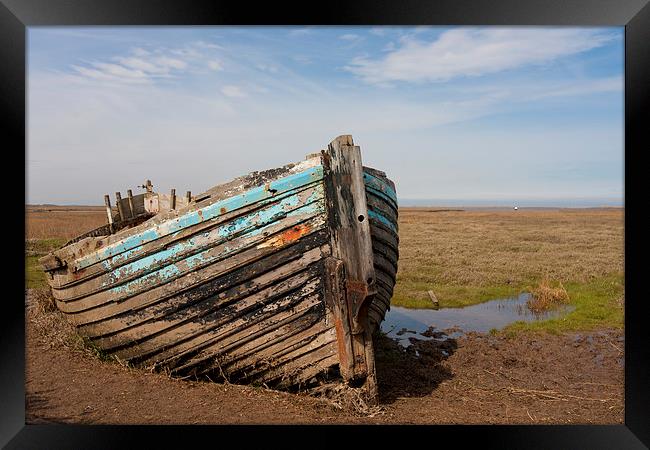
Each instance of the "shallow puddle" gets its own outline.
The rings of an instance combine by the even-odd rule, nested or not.
[[[530,322],[558,317],[572,311],[575,307],[569,305],[545,312],[535,313],[526,306],[526,302],[530,298],[530,294],[524,293],[516,297],[494,300],[462,308],[424,309],[414,309],[392,306],[381,325],[381,330],[390,337],[397,340],[404,346],[410,345],[409,337],[413,337],[423,340],[432,339],[438,336],[431,336],[431,326],[437,331],[449,330],[444,337],[456,338],[464,333],[473,331],[485,333],[493,329],[500,329],[516,321]]]

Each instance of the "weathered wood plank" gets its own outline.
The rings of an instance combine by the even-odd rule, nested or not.
[[[340,317],[348,321],[349,331],[343,323],[337,327],[337,336],[347,341],[343,344],[339,343],[339,359],[344,362],[340,369],[344,379],[349,381],[356,380],[364,384],[371,399],[376,397],[376,384],[374,380],[374,361],[369,361],[367,357],[372,356],[372,339],[367,331],[371,325],[368,320],[368,307],[375,292],[375,275],[372,245],[360,148],[354,145],[351,135],[344,135],[339,137],[330,143],[325,153],[324,163],[326,167],[326,185],[331,236],[332,256],[343,263],[343,295],[333,299],[334,317]],[[351,355],[347,353],[351,346]]]
[[[322,300],[318,294],[318,287],[317,283],[306,285],[306,290],[311,290],[314,294],[305,296],[305,292],[299,292],[283,298],[278,305],[257,311],[253,315],[236,319],[217,329],[204,333],[197,337],[165,350],[141,362],[145,366],[153,364],[162,364],[167,367],[174,368],[172,372],[181,372],[202,363],[227,351],[231,348],[242,344],[259,336],[294,320],[302,315],[307,314],[315,308],[322,307]]]
[[[374,272],[372,244],[369,224],[360,148],[354,145],[350,135],[339,137],[330,143],[326,152],[329,172],[326,184],[329,188],[329,218],[331,226],[333,256],[343,262],[345,272],[346,294],[349,304],[353,333],[360,333],[363,329],[362,318],[360,314],[364,301],[373,290]]]
[[[310,214],[290,216],[283,220],[274,222],[256,230],[200,252],[187,257],[170,265],[160,268],[141,277],[109,289],[78,297],[63,297],[66,292],[53,291],[53,295],[62,311],[68,313],[77,313],[103,305],[109,302],[120,302],[143,293],[149,292],[180,278],[186,278],[190,280],[186,275],[196,272],[205,267],[224,270],[232,268],[234,263],[240,265],[253,262],[249,259],[241,261],[237,256],[246,250],[253,248],[257,251],[255,257],[274,252],[306,235],[325,227],[324,219],[321,214],[316,215]],[[286,240],[278,241],[278,236],[283,236],[289,234]],[[267,241],[273,241],[273,245],[269,247],[264,246]],[[178,287],[172,284],[171,289]]]
[[[332,316],[337,335],[337,339],[340,371],[344,379],[351,379],[354,375],[354,355],[352,347],[352,335],[347,304],[345,300],[343,266],[343,262],[333,257],[327,257],[324,262],[324,283],[325,287],[324,294],[325,302],[329,312]]]
[[[132,231],[121,239],[115,242],[109,241],[91,254],[77,258],[74,263],[74,267],[78,270],[140,246],[144,243],[155,240],[225,213],[272,197],[278,193],[289,191],[322,178],[322,166],[315,166],[303,171],[274,181],[265,186],[260,186],[249,190],[242,194],[224,199],[195,210],[187,211],[183,216],[177,216],[177,212],[171,211],[164,214],[159,214],[156,220],[149,223],[141,231],[137,230]]]
[[[281,356],[294,348],[294,346],[323,332],[330,329],[323,321],[321,316],[314,314],[303,316],[242,345],[234,351],[224,355],[217,361],[212,361],[200,369],[200,373],[208,373],[221,369],[233,377],[240,378],[242,372],[248,373],[255,367],[268,361],[272,358]]]
[[[136,321],[129,318],[121,318],[104,324],[107,328],[113,325],[113,330],[121,330],[104,338],[94,339],[94,344],[105,350],[142,340],[155,335],[165,340],[163,333],[172,329],[176,338],[187,336],[202,329],[210,322],[207,318],[211,312],[220,312],[226,317],[238,314],[250,307],[263,305],[266,301],[295,289],[320,274],[321,267],[314,266],[309,270],[302,270],[321,259],[320,249],[316,248],[306,254],[303,258],[280,267],[259,277],[233,287],[216,295],[210,295],[199,301],[181,303],[181,307],[169,312],[169,304],[154,311],[139,314]],[[284,280],[282,279],[291,274],[296,274]]]
[[[227,289],[254,277],[257,270],[262,273],[289,262],[316,248],[321,252],[322,257],[328,256],[330,251],[326,231],[322,229],[304,237],[296,243],[274,252],[269,249],[261,249],[253,248],[222,263],[209,266],[175,281],[169,286],[162,286],[127,299],[121,302],[111,302],[98,308],[69,316],[73,322],[81,325],[86,324],[90,327],[98,326],[97,334],[104,334],[110,331],[101,326],[103,320],[120,320],[121,316],[131,317],[134,321],[141,315],[157,314],[164,311],[173,312],[175,308],[181,307],[184,301],[191,302],[195,298],[199,299],[206,295],[215,295],[222,290]]]
[[[280,344],[275,346],[275,352],[268,352],[265,356],[258,359],[257,364],[248,366],[248,370],[245,370],[245,374],[240,375],[242,381],[247,380],[271,380],[274,376],[273,371],[275,367],[288,368],[288,363],[321,347],[336,342],[336,332],[332,329],[325,329],[321,326],[317,325],[309,329],[303,330],[301,333],[295,334]],[[328,354],[332,355],[336,355],[336,346],[332,345],[329,349]]]
[[[129,262],[110,271],[89,279],[84,283],[64,291],[57,289],[55,293],[55,298],[69,301],[99,292],[111,289],[142,277],[171,264],[175,263],[246,234],[259,234],[256,230],[264,228],[264,232],[273,232],[268,226],[274,223],[286,222],[289,227],[307,218],[324,213],[324,206],[322,186],[318,186],[285,198],[276,203],[250,213],[201,233],[192,235],[188,239],[177,241],[156,253],[136,259],[130,258]]]
[[[108,258],[102,262],[74,272],[64,271],[52,272],[53,278],[51,284],[54,289],[65,289],[80,284],[86,283],[89,279],[97,277],[143,258],[153,255],[183,241],[205,233],[228,222],[241,221],[243,217],[249,216],[256,211],[264,209],[284,200],[288,197],[298,195],[303,197],[307,193],[312,194],[320,183],[316,182],[305,186],[299,189],[280,194],[275,197],[229,212],[191,227],[156,240],[144,244],[127,252]],[[90,241],[86,241],[84,246],[76,250],[82,253],[89,253],[93,251]]]
[[[312,298],[320,285],[318,280],[314,278],[301,285],[297,290],[260,302],[260,297],[252,296],[227,307],[218,309],[207,315],[199,322],[189,322],[178,329],[170,330],[177,338],[171,340],[169,335],[157,335],[136,346],[129,347],[116,351],[119,357],[127,360],[146,357],[159,360],[163,358],[167,359],[174,355],[179,355],[187,351],[193,351],[201,355],[200,350],[217,341],[224,352],[228,343],[235,343],[243,344],[244,335],[249,334],[269,325],[268,321],[274,322],[292,315],[291,308],[296,307],[306,298]],[[234,335],[240,336],[235,340]],[[195,361],[201,357],[197,356]]]

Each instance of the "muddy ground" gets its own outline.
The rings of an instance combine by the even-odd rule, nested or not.
[[[162,373],[152,373],[125,367],[114,361],[102,360],[79,340],[57,311],[47,311],[33,299],[33,292],[28,292],[26,321],[26,423],[138,424],[322,424],[345,423],[398,424],[566,424],[621,424],[624,420],[624,400],[623,333],[619,329],[561,335],[519,333],[515,338],[476,334],[443,341],[415,341],[407,351],[381,334],[376,337],[376,362],[380,401],[379,407],[360,412],[342,397],[327,398],[269,390],[265,388],[173,379]]]

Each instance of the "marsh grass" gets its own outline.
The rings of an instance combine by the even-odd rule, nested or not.
[[[561,282],[553,282],[545,278],[536,286],[530,289],[531,297],[526,304],[529,309],[534,312],[543,312],[569,302],[569,295]]]
[[[26,240],[45,240],[58,239],[64,242],[77,236],[107,223],[106,213],[102,208],[94,207],[79,207],[75,208],[57,207],[52,207],[46,208],[42,207],[28,206],[26,209],[26,223],[25,236]]]
[[[430,289],[435,292],[441,307],[462,307],[492,299],[515,296],[546,277],[552,280],[585,284],[623,272],[624,251],[623,238],[624,210],[619,208],[498,211],[468,210],[464,211],[432,212],[417,208],[401,208],[399,217],[400,251],[397,279],[392,304],[410,308],[433,307],[425,292]]]

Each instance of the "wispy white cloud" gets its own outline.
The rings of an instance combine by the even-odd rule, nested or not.
[[[79,76],[98,81],[105,81],[131,83],[136,82],[150,82],[157,78],[168,78],[186,71],[190,66],[206,56],[191,45],[181,48],[171,49],[157,48],[148,50],[140,47],[133,48],[127,56],[121,55],[111,57],[108,61],[94,61],[88,62],[84,65],[76,64],[71,66],[74,72]],[[207,63],[211,69],[216,70],[214,66]]]
[[[225,96],[233,98],[240,98],[247,97],[247,95],[239,86],[231,85],[226,85],[221,88],[221,91]]]
[[[586,51],[603,45],[615,38],[610,34],[588,29],[538,29],[490,28],[480,29],[460,28],[444,32],[436,40],[429,42],[420,40],[413,35],[402,37],[401,46],[384,57],[376,59],[362,57],[356,58],[345,68],[366,82],[376,84],[388,83],[397,81],[416,82],[443,82],[457,77],[470,76],[479,76],[534,64],[543,64],[562,57]]]
[[[622,76],[616,76],[578,82],[567,85],[547,88],[548,89],[537,89],[533,86],[530,86],[528,100],[540,100],[545,98],[587,95],[611,92],[623,92],[624,88],[624,80]]]
[[[225,48],[213,42],[200,41],[197,41],[193,43],[193,44],[198,47],[208,49],[214,49],[221,50]]]
[[[139,48],[134,48],[132,51],[133,55],[138,56],[145,56],[150,54],[150,52],[142,48],[141,48],[137,47]]]
[[[313,31],[309,28],[298,28],[300,29],[296,29],[289,31],[288,35],[293,37],[304,36],[312,33]]]
[[[359,35],[351,33],[347,33],[339,36],[339,39],[343,40],[352,41],[362,38]]]
[[[93,80],[102,81],[133,83],[145,83],[149,81],[148,77],[143,71],[139,70],[130,69],[120,65],[103,63],[92,63],[91,68],[74,65],[72,67],[77,73],[83,77]]]

